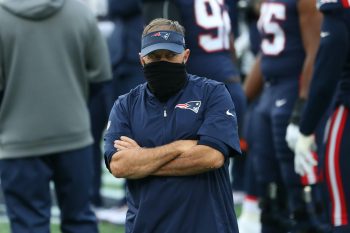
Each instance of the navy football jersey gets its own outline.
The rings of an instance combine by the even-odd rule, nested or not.
[[[232,34],[232,29],[237,22],[233,22],[236,12],[233,11],[234,0],[225,1],[223,0],[175,0],[180,10],[182,18],[182,23],[185,28],[186,45],[191,51],[191,55],[187,64],[187,68],[188,72],[201,76],[223,82],[228,79],[238,75],[239,73],[237,68],[233,62],[232,55],[230,51],[230,37]]]
[[[262,72],[265,78],[291,77],[300,75],[303,65],[305,56],[299,23],[299,16],[297,6],[297,0],[264,0],[261,6],[260,15],[258,22],[258,26],[261,36],[261,47],[262,57],[261,66]]]
[[[159,102],[149,90],[145,84],[139,86],[126,95],[119,97],[112,109],[105,137],[105,158],[107,162],[107,168],[111,155],[117,151],[113,146],[113,141],[123,135],[128,136],[136,140],[141,147],[154,147],[170,143],[176,140],[187,139],[212,140],[224,143],[231,151],[236,153],[240,152],[236,117],[233,103],[228,92],[223,84],[211,80],[189,75],[188,81],[184,88],[177,94],[164,103]],[[126,233],[145,233],[210,233],[214,232],[229,233],[238,233],[233,204],[228,169],[229,161],[226,154],[225,165],[218,169],[196,175],[171,177],[149,176],[142,179],[127,180],[127,193],[128,211],[126,221]]]

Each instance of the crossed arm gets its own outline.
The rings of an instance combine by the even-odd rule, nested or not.
[[[180,140],[161,146],[153,148],[141,148],[133,139],[123,136],[114,142],[114,147],[118,150],[112,157],[110,164],[111,171],[114,176],[131,179],[139,179],[150,175],[161,176],[178,176],[193,175],[219,168],[224,164],[224,155],[219,151],[207,146],[201,145],[197,145],[197,141],[193,140]]]

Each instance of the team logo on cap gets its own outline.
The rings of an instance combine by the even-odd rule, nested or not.
[[[190,101],[188,102],[187,102],[183,104],[177,104],[175,107],[175,108],[186,109],[190,110],[196,113],[198,113],[199,109],[201,105],[201,101]]]
[[[156,33],[155,33],[151,36],[154,37],[161,37],[166,40],[168,40],[168,39],[170,35],[170,33],[168,32],[158,32]]]

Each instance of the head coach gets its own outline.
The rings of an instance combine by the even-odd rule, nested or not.
[[[114,176],[127,178],[127,198],[128,210],[126,218],[126,233],[132,233],[238,233],[228,172],[229,156],[240,153],[239,140],[237,130],[237,121],[233,102],[224,84],[186,73],[185,66],[191,52],[185,48],[184,29],[178,22],[165,19],[155,19],[146,26],[143,33],[140,59],[147,82],[138,86],[127,94],[119,97],[112,108],[105,137],[105,159],[107,167]]]

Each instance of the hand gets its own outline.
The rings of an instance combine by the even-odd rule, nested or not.
[[[129,149],[135,149],[140,148],[140,147],[137,142],[130,138],[125,136],[121,136],[120,139],[121,140],[115,140],[114,143],[114,147],[119,151]]]
[[[297,142],[297,140],[300,135],[299,128],[296,124],[292,123],[289,123],[289,125],[287,127],[285,139],[287,143],[289,148],[293,151],[295,151],[295,147]]]
[[[314,157],[311,150],[315,150],[316,145],[315,144],[315,140],[313,135],[307,136],[304,135],[300,133],[300,134],[296,143],[295,148],[295,155],[294,159],[295,171],[298,174],[302,176],[306,174],[311,174],[314,172],[313,167],[317,165],[317,161]]]

